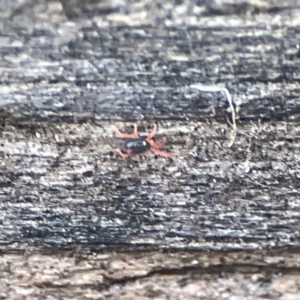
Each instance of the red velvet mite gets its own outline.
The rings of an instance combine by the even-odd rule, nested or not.
[[[123,143],[121,149],[117,150],[118,153],[124,158],[125,158],[131,155],[136,155],[139,159],[139,155],[149,151],[151,151],[156,154],[165,157],[169,157],[176,161],[176,157],[174,154],[164,151],[157,149],[161,147],[165,144],[161,141],[154,141],[153,138],[157,129],[156,124],[151,131],[146,137],[140,136],[137,131],[137,126],[138,125],[134,124],[133,134],[122,133],[118,130],[116,126],[111,127],[119,136],[123,138]]]

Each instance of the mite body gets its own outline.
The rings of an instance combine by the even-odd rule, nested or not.
[[[150,150],[151,148],[151,147],[150,143],[146,141],[144,137],[140,137],[136,139],[132,138],[125,138],[123,141],[123,143],[121,149],[123,153],[128,153],[129,151],[131,155],[136,155],[141,154]]]
[[[158,148],[162,147],[164,143],[161,141],[154,141],[153,138],[157,129],[156,124],[151,131],[147,136],[143,137],[138,134],[137,130],[137,126],[135,123],[134,129],[132,134],[122,133],[116,128],[118,127],[113,126],[113,130],[121,137],[123,138],[123,143],[120,150],[117,150],[120,155],[125,158],[131,155],[136,155],[139,159],[139,155],[148,152],[146,151],[151,151],[156,154],[159,155],[172,158],[173,160],[177,160],[174,154],[158,149]]]

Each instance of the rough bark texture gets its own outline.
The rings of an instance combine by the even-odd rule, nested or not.
[[[300,117],[300,1],[217,0],[211,1],[121,1],[72,1],[0,0],[0,123],[1,127],[0,204],[0,245],[3,256],[0,261],[0,298],[13,299],[143,299],[298,299],[300,284],[299,260],[300,224],[299,169]],[[148,132],[154,124],[158,125],[157,138],[165,141],[166,148],[178,157],[177,163],[148,153],[139,161],[120,158],[116,152],[120,141],[111,130],[111,124],[129,133],[136,122],[140,132]],[[220,93],[201,92],[197,87],[198,83],[226,87],[232,96],[236,114],[236,130],[232,126],[232,113],[227,98]]]

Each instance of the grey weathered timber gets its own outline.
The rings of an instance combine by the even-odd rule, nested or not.
[[[300,104],[300,1],[293,0],[279,1],[238,0],[190,1],[92,1],[0,0],[0,147],[1,151],[0,178],[0,249],[5,257],[0,263],[1,270],[6,274],[9,260],[13,277],[18,275],[18,264],[26,266],[24,261],[62,261],[74,253],[104,253],[101,259],[86,256],[78,260],[102,266],[97,283],[83,283],[94,291],[157,275],[157,280],[168,275],[185,277],[198,272],[214,274],[211,278],[229,270],[234,275],[231,279],[240,283],[254,281],[257,286],[262,272],[287,275],[300,272],[296,262],[287,263],[290,251],[298,252],[300,244],[300,192],[299,188]],[[121,142],[110,126],[115,125],[122,131],[130,132],[135,122],[143,135],[149,132],[155,123],[158,127],[156,138],[165,140],[165,148],[177,155],[177,163],[150,153],[138,160],[134,158],[123,159],[116,152]],[[129,272],[119,278],[111,277],[113,261],[138,261],[139,257],[151,257],[138,277]],[[232,96],[236,117],[233,121],[229,102],[224,94],[204,92],[194,87],[200,84],[226,88]],[[161,262],[169,259],[169,251],[175,254],[176,267],[160,266]],[[54,290],[61,285],[37,279],[36,288],[43,284]],[[275,298],[287,294],[275,284],[270,295]],[[282,259],[266,259],[271,252],[283,249]],[[242,268],[255,277],[235,278]],[[206,251],[212,255],[201,263],[200,257]],[[243,266],[241,261],[248,259],[248,253],[257,253]],[[69,276],[65,288],[69,290],[72,280]],[[204,299],[215,299],[213,295],[203,295]],[[236,250],[243,259],[233,258]],[[68,272],[78,263],[71,261]],[[143,297],[160,297],[150,293]],[[123,267],[131,270],[130,262]],[[261,296],[253,293],[253,300]],[[190,297],[183,293],[182,300]],[[83,294],[73,294],[80,299]],[[218,257],[218,265],[212,257]],[[12,295],[5,291],[6,298]]]

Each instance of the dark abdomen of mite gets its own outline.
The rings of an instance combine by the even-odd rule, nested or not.
[[[129,139],[124,139],[122,146],[122,151],[126,153],[129,152],[134,155],[143,153],[149,150],[150,150],[150,144],[143,138],[132,139],[128,138]]]

